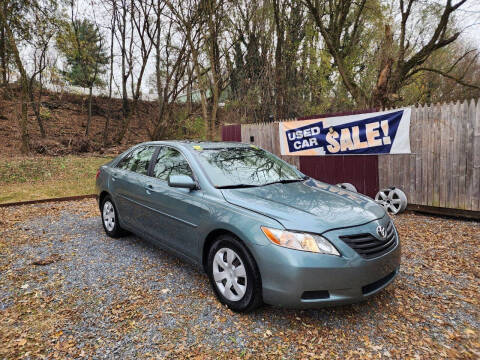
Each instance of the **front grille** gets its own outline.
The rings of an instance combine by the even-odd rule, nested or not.
[[[364,258],[369,259],[377,257],[382,255],[386,253],[395,247],[396,243],[396,238],[394,229],[392,221],[389,221],[387,228],[387,235],[385,240],[381,240],[371,234],[367,233],[352,235],[340,236],[341,241],[342,240]]]

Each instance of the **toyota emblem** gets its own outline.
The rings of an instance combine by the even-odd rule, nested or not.
[[[385,239],[386,237],[387,236],[385,227],[381,226],[378,226],[376,229],[377,233],[380,237],[381,239]]]

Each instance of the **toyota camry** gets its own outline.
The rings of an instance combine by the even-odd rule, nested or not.
[[[235,311],[242,312],[252,311],[263,303],[294,308],[308,308],[361,301],[383,289],[397,276],[400,264],[400,244],[397,231],[388,214],[371,199],[366,196],[318,181],[303,174],[293,166],[261,148],[241,143],[223,142],[158,141],[138,144],[99,169],[96,184],[103,227],[107,235],[115,238],[131,232],[203,268],[219,301]]]

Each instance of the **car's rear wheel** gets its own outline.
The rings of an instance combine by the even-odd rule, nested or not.
[[[118,218],[118,213],[114,204],[110,196],[106,196],[102,201],[101,208],[102,223],[105,231],[107,235],[113,238],[118,238],[122,236],[126,233],[124,229],[122,229],[119,223]]]
[[[261,278],[255,260],[248,251],[243,243],[233,236],[227,234],[219,237],[210,248],[208,256],[208,274],[211,284],[216,295],[220,302],[228,306],[231,310],[239,312],[249,312],[262,305]]]

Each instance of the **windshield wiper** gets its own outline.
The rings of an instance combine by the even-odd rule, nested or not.
[[[276,181],[263,184],[260,186],[265,186],[279,183],[284,184],[296,182],[300,182],[306,180],[306,178],[301,178],[297,179],[284,179]]]
[[[220,186],[216,186],[217,189],[227,189],[242,188],[246,188],[257,187],[260,185],[244,184],[235,184],[233,185],[228,185]]]

